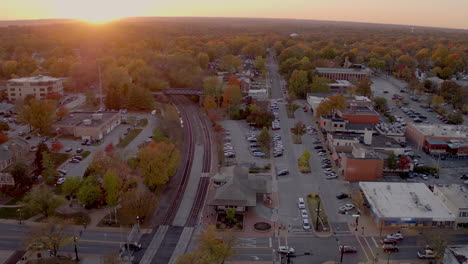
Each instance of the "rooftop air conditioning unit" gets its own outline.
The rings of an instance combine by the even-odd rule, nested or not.
[[[83,121],[84,125],[91,125],[92,124],[92,120],[90,119],[86,119],[84,120]]]

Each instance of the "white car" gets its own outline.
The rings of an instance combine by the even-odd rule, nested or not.
[[[356,207],[352,204],[345,204],[343,207],[347,210],[351,210],[355,208]]]
[[[327,180],[331,180],[336,178],[339,177],[335,174],[336,175],[330,175],[326,177]]]
[[[59,178],[57,182],[58,185],[60,185],[64,183],[65,179],[66,178],[61,177],[63,178]]]
[[[286,246],[279,246],[278,250],[276,251],[283,254],[294,253],[294,251],[295,253],[294,248],[289,248]]]
[[[299,209],[305,209],[306,207],[305,208],[305,203],[303,198],[298,198],[298,205]]]
[[[311,226],[308,219],[303,219],[303,229],[306,230],[310,230],[311,228]]]
[[[301,213],[302,218],[307,219],[308,219],[308,214],[306,210],[304,208],[303,210],[302,208]]]
[[[403,235],[400,233],[395,233],[393,234],[387,235],[386,239],[387,238],[392,238],[398,240],[403,240]]]

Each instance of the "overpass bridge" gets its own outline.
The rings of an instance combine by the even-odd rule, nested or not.
[[[202,96],[204,93],[202,89],[192,88],[171,88],[158,92],[152,92],[153,96],[156,95],[160,95],[162,94],[167,95],[189,95]]]

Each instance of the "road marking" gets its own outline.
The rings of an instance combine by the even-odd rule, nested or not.
[[[272,239],[273,238],[269,237],[269,247],[272,248]]]
[[[374,237],[372,237],[372,239],[375,245],[375,247],[379,247]]]
[[[365,237],[363,237],[363,238],[367,244],[370,251],[372,255],[373,259],[375,259],[375,256],[372,249],[370,245]]]
[[[246,246],[248,247],[239,246],[235,246],[232,248],[237,249],[253,249],[251,248],[260,249],[272,249],[269,247],[252,247]]]
[[[285,240],[285,244],[287,248],[288,246],[288,239],[286,238],[288,238],[286,235]]]
[[[362,248],[365,255],[368,260],[369,261],[370,261],[369,257],[366,252],[366,251],[359,238],[356,234],[355,236],[359,243],[361,247]]]

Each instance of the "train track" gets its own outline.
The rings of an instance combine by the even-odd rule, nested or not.
[[[173,98],[175,105],[179,112],[184,124],[185,135],[187,136],[187,154],[188,152],[187,160],[184,165],[182,179],[178,187],[177,193],[175,198],[172,202],[170,207],[163,221],[163,225],[171,225],[177,213],[179,207],[182,201],[183,195],[185,191],[190,175],[191,168],[193,161],[194,155],[194,142],[192,132],[192,126],[191,122],[186,113],[182,106],[181,108],[182,103],[176,95]]]
[[[211,143],[209,129],[207,122],[206,124],[206,119],[203,119],[199,114],[199,118],[203,133],[204,137],[203,136],[204,144],[204,150],[202,171],[202,175],[199,182],[195,199],[191,210],[186,222],[185,226],[192,227],[196,225],[197,220],[199,213],[202,209],[208,188],[209,182],[209,178],[206,174],[210,172],[211,164]]]

